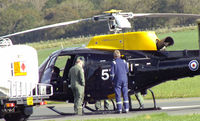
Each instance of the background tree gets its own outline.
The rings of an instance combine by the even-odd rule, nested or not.
[[[23,3],[14,3],[12,4],[8,7],[2,10],[0,14],[0,26],[1,24],[0,31],[1,35],[3,35],[13,33],[24,30],[33,28],[34,27],[42,25],[42,19],[39,13],[39,11],[34,8],[31,3],[25,2],[26,3],[21,2]],[[26,39],[28,39],[28,40],[33,38],[33,36],[30,36],[32,34],[29,34],[29,36],[27,34]],[[26,40],[24,41],[17,41],[20,42],[25,42]]]
[[[142,0],[80,0],[0,0],[0,35],[4,35],[15,32],[21,31],[32,28],[51,24],[68,21],[91,17],[94,15],[100,14],[104,11],[112,9],[119,9],[128,12],[130,11],[134,13],[170,13],[168,12],[177,13],[193,13],[198,14],[200,10],[200,4],[199,0]],[[86,23],[81,23],[64,27],[45,30],[42,30],[38,32],[34,32],[18,36],[12,37],[16,42],[23,43],[28,41],[31,42],[35,41],[48,40],[60,38],[80,36],[86,36],[98,34],[103,34],[108,33],[108,28],[106,22],[88,22]],[[171,19],[163,18],[143,18],[131,20],[132,25],[134,25],[133,31],[154,28],[178,26],[179,25],[183,26],[195,23],[195,19],[181,18],[169,18]]]

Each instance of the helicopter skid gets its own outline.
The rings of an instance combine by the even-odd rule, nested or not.
[[[114,101],[112,99],[111,101],[113,105],[113,110],[97,110],[90,108],[92,107],[87,106],[87,103],[84,103],[83,107],[85,107],[82,109],[86,109],[92,112],[84,112],[84,115],[100,114],[113,114],[117,113],[116,110],[116,106]],[[132,103],[130,95],[129,96],[129,104],[130,108],[129,111],[142,111],[157,110],[161,110],[160,106],[159,108],[158,106],[157,108],[156,101],[153,91],[151,89],[147,89],[151,92],[153,100],[153,102],[154,106],[151,108],[141,108],[143,109],[139,108],[132,108]],[[55,106],[49,106],[46,108],[48,108],[53,111],[60,115],[67,115],[71,116],[76,114],[73,113],[66,113],[59,111],[56,109],[55,110]]]
[[[104,114],[114,114],[118,113],[114,110],[95,110],[87,106],[85,106],[85,110],[86,109],[90,111],[92,112],[84,112],[83,116],[84,115],[89,115]],[[55,110],[55,106],[50,106],[46,107],[58,114],[61,115],[74,116],[72,115],[76,116],[75,115],[74,113],[66,113],[59,111],[56,109]],[[156,108],[150,108],[138,109],[140,108],[136,109],[130,109],[130,112],[135,111],[143,111],[156,110],[160,110],[162,109],[158,107]]]
[[[147,108],[139,109],[141,108],[134,109],[130,109],[130,111],[144,111],[157,110],[161,110],[161,108],[159,107],[153,108],[155,107],[151,108]]]

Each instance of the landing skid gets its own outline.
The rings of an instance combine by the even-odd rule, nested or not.
[[[111,101],[113,105],[113,110],[97,110],[90,108],[92,107],[87,106],[87,103],[84,103],[83,108],[88,110],[92,112],[83,113],[85,114],[83,115],[87,115],[100,114],[112,114],[116,113],[116,106],[114,101],[112,99]],[[129,96],[129,105],[130,109],[128,110],[133,111],[141,111],[156,110],[161,110],[161,108],[159,107],[157,107],[155,97],[153,92],[150,88],[149,91],[150,91],[152,95],[153,101],[154,106],[151,108],[147,108],[139,109],[141,108],[136,109],[132,108],[132,103],[131,103],[132,101],[130,95]],[[67,113],[61,112],[55,109],[55,106],[50,106],[46,107],[53,111],[60,115],[67,115],[72,116],[76,114],[72,113]]]
[[[153,109],[158,110],[162,109],[159,107],[157,107],[155,97],[153,92],[150,88],[149,91],[151,92],[153,100],[154,105]]]
[[[100,110],[98,111],[94,110],[91,108],[87,106],[85,108],[91,111],[91,112],[84,113],[84,115],[88,115],[101,114],[113,114],[116,112],[113,110]],[[56,109],[55,110],[55,106],[48,106],[47,108],[51,110],[60,115],[64,115],[67,116],[65,115],[70,116],[75,116],[75,114],[73,113],[67,113],[61,112]]]
[[[154,106],[151,108],[145,108],[139,109],[141,108],[136,109],[134,109],[133,110],[132,105],[131,101],[132,102],[130,95],[129,96],[129,110],[132,111],[141,111],[154,110],[161,110],[161,108],[159,107],[157,107],[156,101],[153,91],[151,89],[147,89],[151,92],[153,100],[153,102]],[[140,106],[141,107],[141,103]]]

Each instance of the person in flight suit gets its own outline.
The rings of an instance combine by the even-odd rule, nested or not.
[[[97,100],[95,104],[95,107],[97,111],[101,109],[101,107],[102,109],[101,100]],[[104,110],[109,110],[109,101],[107,100],[103,100],[104,104]]]
[[[141,93],[139,92],[135,94],[135,96],[139,104],[139,109],[144,109],[144,99]]]
[[[115,93],[117,108],[117,112],[120,113],[122,112],[122,108],[121,95],[121,91],[122,89],[123,97],[123,101],[125,112],[128,113],[129,109],[128,91],[128,79],[127,75],[128,71],[128,66],[125,60],[122,60],[120,57],[121,55],[119,50],[115,50],[114,53],[114,59],[116,59],[112,62],[111,66],[111,70],[110,77],[111,75],[111,80],[113,80],[114,84]]]
[[[68,77],[69,77],[71,83],[71,87],[74,97],[74,111],[76,115],[82,115],[83,112],[82,107],[83,102],[84,98],[85,82],[84,71],[83,69],[84,61],[83,57],[78,57],[76,61],[76,64],[72,67],[71,68],[69,71]]]

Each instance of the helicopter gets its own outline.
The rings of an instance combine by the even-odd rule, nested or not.
[[[84,58],[85,65],[84,68],[86,82],[84,103],[86,108],[92,111],[95,111],[86,105],[89,103],[94,103],[98,100],[110,99],[113,103],[114,110],[115,106],[113,100],[115,97],[114,88],[110,79],[110,74],[111,64],[113,60],[113,50],[120,50],[122,57],[129,65],[128,82],[130,110],[133,110],[130,96],[141,91],[142,94],[146,94],[148,89],[151,93],[153,98],[154,105],[153,109],[158,109],[153,91],[150,89],[153,87],[167,81],[180,79],[178,78],[192,77],[200,74],[199,64],[200,60],[200,50],[164,51],[163,48],[174,45],[174,41],[172,37],[167,37],[161,40],[156,36],[155,32],[148,32],[144,31],[138,32],[129,32],[123,33],[122,29],[132,28],[128,19],[131,19],[145,17],[178,17],[176,16],[187,17],[200,18],[200,15],[194,14],[168,13],[155,13],[135,14],[131,12],[123,12],[120,10],[111,10],[109,11],[105,11],[103,14],[94,16],[90,18],[83,19],[44,26],[7,35],[1,37],[4,38],[39,30],[46,29],[68,25],[86,21],[107,21],[109,29],[113,34],[94,36],[90,41],[86,47],[65,48],[54,52],[39,66],[39,83],[53,84],[53,95],[48,99],[52,100],[73,102],[73,95],[70,86],[70,81],[68,78],[69,69],[75,64],[76,59],[80,56]],[[55,111],[56,109],[50,108]],[[62,113],[57,111],[58,113],[62,114]]]

